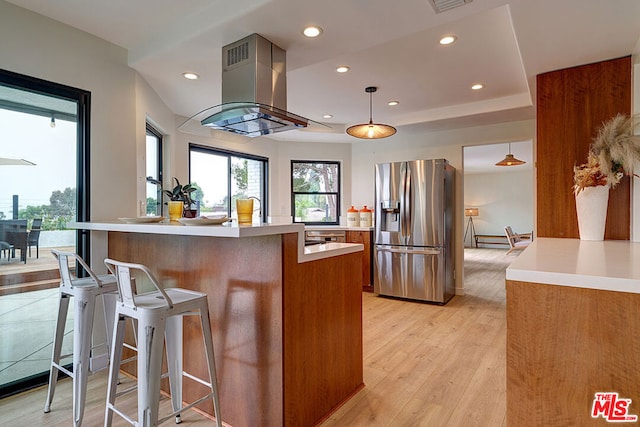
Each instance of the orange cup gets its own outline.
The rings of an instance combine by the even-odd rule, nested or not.
[[[236,199],[236,205],[238,221],[239,224],[251,224],[253,215],[253,199]]]

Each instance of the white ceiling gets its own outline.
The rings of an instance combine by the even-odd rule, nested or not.
[[[379,86],[379,91],[373,95],[373,120],[399,127],[398,136],[408,126],[435,130],[535,118],[535,75],[544,72],[637,53],[640,34],[640,0],[475,0],[464,6],[439,14],[435,13],[428,0],[180,0],[55,0],[7,0],[12,3],[81,29],[129,50],[129,66],[138,71],[176,114],[188,117],[221,102],[221,47],[256,32],[287,50],[288,111],[331,125],[330,131],[320,127],[271,135],[275,139],[327,142],[352,142],[354,138],[344,135],[345,126],[368,121],[368,96],[364,91],[365,86]],[[308,40],[300,33],[308,23],[323,27],[322,36]],[[459,40],[451,46],[440,46],[437,39],[446,34],[455,34]],[[185,70],[197,73],[202,77],[196,81],[185,80],[181,75]],[[334,72],[337,65],[348,65],[352,70],[344,75]],[[487,86],[481,91],[470,91],[470,86],[479,81]],[[399,100],[401,105],[390,107],[385,104],[390,100]],[[323,119],[322,114],[333,114],[333,119]]]

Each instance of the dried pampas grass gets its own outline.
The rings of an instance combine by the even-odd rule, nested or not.
[[[603,124],[593,141],[590,150],[596,158],[602,172],[607,178],[607,182],[613,187],[620,182],[623,174],[632,175],[635,164],[640,164],[640,135],[634,135],[635,130],[640,124],[640,115],[632,116],[618,114]]]

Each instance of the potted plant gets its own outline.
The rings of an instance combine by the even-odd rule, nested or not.
[[[197,190],[196,188],[190,184],[181,185],[178,179],[174,176],[174,180],[176,184],[172,190],[162,190],[169,198],[169,211],[170,219],[173,220],[178,219],[176,217],[184,216],[185,217],[192,218],[196,216],[197,210],[193,208],[194,202],[190,194]],[[172,216],[172,208],[174,213]]]
[[[573,188],[576,198],[576,205],[580,238],[584,240],[603,240],[609,191],[617,185],[625,175],[633,175],[634,164],[640,162],[640,135],[634,135],[635,131],[639,124],[640,115],[631,117],[618,113],[615,117],[603,123],[592,143],[589,150],[587,163],[574,167],[574,184]]]

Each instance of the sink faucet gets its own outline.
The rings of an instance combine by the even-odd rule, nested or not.
[[[249,196],[248,199],[252,199],[256,200],[259,204],[259,217],[262,222],[262,207],[261,200],[257,197],[253,196]]]

